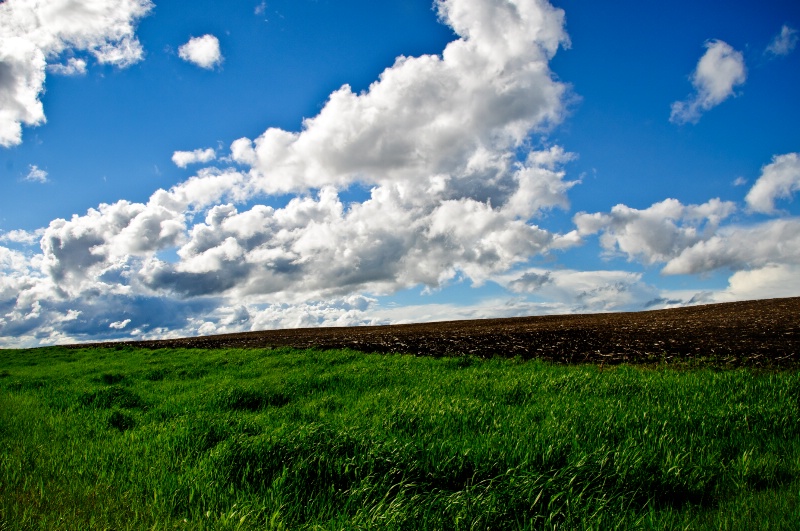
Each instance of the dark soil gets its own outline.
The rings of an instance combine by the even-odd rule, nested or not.
[[[148,348],[257,348],[286,346],[300,348],[338,349],[347,348],[368,352],[395,353],[441,356],[461,355],[533,358],[563,363],[700,365],[720,368],[747,367],[770,369],[800,369],[800,297],[716,304],[645,312],[571,315],[452,321],[418,324],[338,328],[334,327],[275,330],[155,341],[129,342],[125,344]]]

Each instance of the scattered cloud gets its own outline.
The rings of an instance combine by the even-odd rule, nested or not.
[[[205,69],[212,69],[222,63],[223,59],[220,49],[220,44],[217,37],[211,34],[207,34],[200,37],[193,37],[186,43],[179,47],[178,52],[180,58],[195,65]]]
[[[27,245],[31,245],[39,241],[44,232],[44,229],[39,229],[34,231],[16,230],[0,233],[0,242],[9,242]]]
[[[25,181],[33,182],[44,183],[48,182],[48,173],[44,170],[35,165],[30,165],[28,174],[24,178]]]
[[[581,237],[600,233],[600,245],[610,255],[621,255],[648,265],[663,263],[662,273],[667,275],[688,274],[702,274],[724,269],[740,272],[772,266],[789,266],[800,262],[800,218],[789,217],[748,224],[720,225],[725,220],[737,211],[735,204],[714,199],[701,205],[684,205],[674,199],[668,199],[641,211],[622,205],[615,206],[610,213],[578,214],[573,217]],[[770,207],[776,190],[785,191],[788,187],[784,164],[793,162],[793,157],[780,156],[773,158],[773,163],[764,167],[761,177],[748,195],[749,199],[756,190],[755,204],[762,208]]]
[[[771,163],[763,167],[761,175],[746,196],[745,200],[750,210],[767,214],[776,214],[775,199],[791,198],[792,193],[800,190],[800,153],[791,153],[774,157]]]
[[[537,268],[531,268],[523,271],[502,275],[498,278],[501,285],[515,293],[534,294],[547,300],[558,304],[568,312],[591,313],[613,311],[625,311],[642,309],[651,301],[660,297],[658,290],[642,281],[642,275],[638,273],[608,270],[604,271],[548,270]]]
[[[791,53],[796,47],[798,40],[798,32],[797,30],[786,25],[783,25],[780,32],[775,36],[764,52],[776,57],[781,56],[785,56]]]
[[[366,91],[356,94],[346,85],[332,94],[317,116],[305,120],[299,133],[272,128],[256,139],[238,139],[231,146],[232,169],[205,168],[170,189],[156,191],[146,203],[119,202],[101,205],[81,216],[52,221],[43,234],[36,268],[13,272],[22,279],[38,276],[19,292],[0,335],[36,333],[47,343],[81,335],[93,316],[104,316],[103,334],[122,333],[109,325],[131,319],[124,333],[163,334],[231,327],[220,309],[244,305],[250,320],[234,318],[235,326],[308,323],[365,323],[362,299],[420,285],[436,288],[462,278],[478,285],[532,257],[579,244],[578,235],[553,233],[536,226],[535,219],[552,208],[568,208],[567,191],[577,183],[567,180],[563,167],[573,157],[558,146],[533,150],[530,137],[561,121],[568,89],[552,75],[548,63],[559,47],[567,44],[563,11],[546,3],[523,0],[500,4],[484,0],[442,0],[436,4],[442,19],[460,34],[441,54],[399,58]],[[168,320],[157,332],[140,316],[154,298],[170,302],[184,321]],[[174,159],[178,165],[211,160],[215,150],[176,152]],[[261,198],[289,193],[296,196],[279,209],[259,204]],[[51,321],[70,308],[82,311],[68,329]],[[341,198],[353,185],[370,191],[362,201],[346,203]],[[168,249],[178,258],[167,262],[159,257]],[[204,53],[206,64],[213,64],[215,53]],[[203,315],[185,313],[202,308]]]
[[[67,60],[66,64],[54,64],[48,65],[47,70],[55,74],[70,76],[85,75],[87,71],[87,63],[84,59],[72,57]]]
[[[735,203],[713,199],[701,205],[684,205],[676,199],[667,199],[643,210],[639,210],[622,204],[614,206],[609,213],[579,213],[573,218],[581,237],[601,232],[600,245],[610,255],[624,255],[630,260],[638,260],[646,264],[670,261],[686,249],[714,236],[721,222],[736,211]]]
[[[0,4],[0,146],[8,147],[20,144],[22,140],[22,125],[35,126],[45,122],[46,118],[40,96],[43,91],[48,63],[52,63],[51,72],[66,74],[80,74],[86,64],[83,58],[71,58],[61,65],[58,60],[67,52],[84,52],[100,63],[125,67],[143,59],[143,50],[135,35],[135,26],[153,7],[151,0],[98,0],[91,2],[75,2],[71,0],[54,0],[46,2],[32,2],[24,0],[7,0]]]
[[[800,262],[800,218],[787,218],[768,221],[751,225],[730,226],[722,228],[713,236],[699,241],[683,249],[668,261],[662,270],[663,274],[701,274],[722,269],[729,269],[735,271],[744,271],[754,268],[760,268],[770,264],[795,264]]]
[[[569,209],[568,191],[578,182],[568,179],[565,168],[574,157],[560,146],[545,144],[548,131],[563,119],[570,89],[550,72],[549,62],[560,46],[568,46],[563,11],[533,0],[437,0],[439,18],[458,33],[441,54],[399,58],[366,90],[355,94],[347,84],[332,93],[317,115],[304,120],[298,132],[272,128],[257,137],[234,140],[229,155],[212,148],[173,152],[173,162],[180,167],[217,162],[166,190],[157,190],[145,201],[102,204],[70,219],[55,219],[43,230],[0,233],[0,281],[0,345],[28,346],[85,340],[161,338],[299,326],[339,326],[554,313],[631,310],[776,292],[781,282],[796,291],[800,258],[800,220],[789,216],[750,224],[730,224],[751,212],[776,213],[774,203],[797,191],[797,154],[775,156],[746,196],[747,212],[720,198],[689,206],[670,198],[640,210],[619,204],[607,212],[575,214],[574,229],[558,232],[539,227],[539,220],[552,209]],[[729,287],[716,293],[664,293],[645,282],[643,274],[626,271],[549,270],[531,267],[532,259],[576,246],[596,235],[605,253],[661,267],[664,274],[691,274],[730,269]],[[728,97],[745,76],[742,56],[720,40],[709,43],[693,77],[697,93],[684,103],[683,118],[700,114]],[[497,283],[511,294],[460,305],[381,306],[380,297],[408,288],[436,290],[461,281],[475,285]],[[217,57],[181,47],[183,59],[214,66],[222,60],[215,37]],[[350,202],[354,189],[366,191]]]
[[[695,91],[687,100],[674,102],[671,108],[670,121],[677,124],[692,123],[697,123],[703,113],[718,105],[734,94],[734,88],[744,83],[746,79],[746,69],[742,53],[734,49],[728,44],[718,39],[705,43],[706,51],[699,61],[691,79]]]
[[[738,187],[746,185],[749,181],[747,179],[741,176],[740,176],[735,179],[732,183],[733,186]]]
[[[110,323],[108,326],[113,329],[121,330],[125,328],[131,321],[131,319],[129,318],[122,321],[118,321]]]
[[[191,164],[210,162],[216,158],[216,151],[212,148],[208,148],[204,149],[198,149],[191,151],[176,151],[173,153],[172,160],[174,164],[181,168],[185,168]]]

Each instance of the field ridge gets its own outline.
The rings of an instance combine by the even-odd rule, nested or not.
[[[365,352],[398,353],[439,356],[458,355],[517,357],[563,363],[634,364],[670,363],[677,364],[697,363],[720,368],[747,367],[770,369],[800,369],[800,297],[792,297],[713,304],[637,312],[560,315],[452,321],[398,325],[285,329],[147,341],[126,341],[121,344],[145,348],[270,348],[281,347],[331,349],[349,348]],[[83,344],[72,347],[98,346],[103,344]]]

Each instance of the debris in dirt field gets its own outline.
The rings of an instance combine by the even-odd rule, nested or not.
[[[384,326],[288,329],[153,341],[127,342],[123,344],[147,348],[251,348],[282,347],[333,349],[350,348],[366,352],[399,353],[440,356],[469,354],[484,357],[496,356],[546,360],[561,363],[601,363],[605,366],[622,363],[688,365],[696,363],[712,367],[750,367],[770,369],[791,369],[800,367],[800,297],[726,303],[642,312],[570,315],[471,320]]]

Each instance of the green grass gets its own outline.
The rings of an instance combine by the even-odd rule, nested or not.
[[[512,360],[371,355],[351,351],[241,350],[150,350],[111,348],[74,350],[60,348],[0,351],[0,529],[773,529],[800,529],[800,374],[620,367],[562,366]]]

